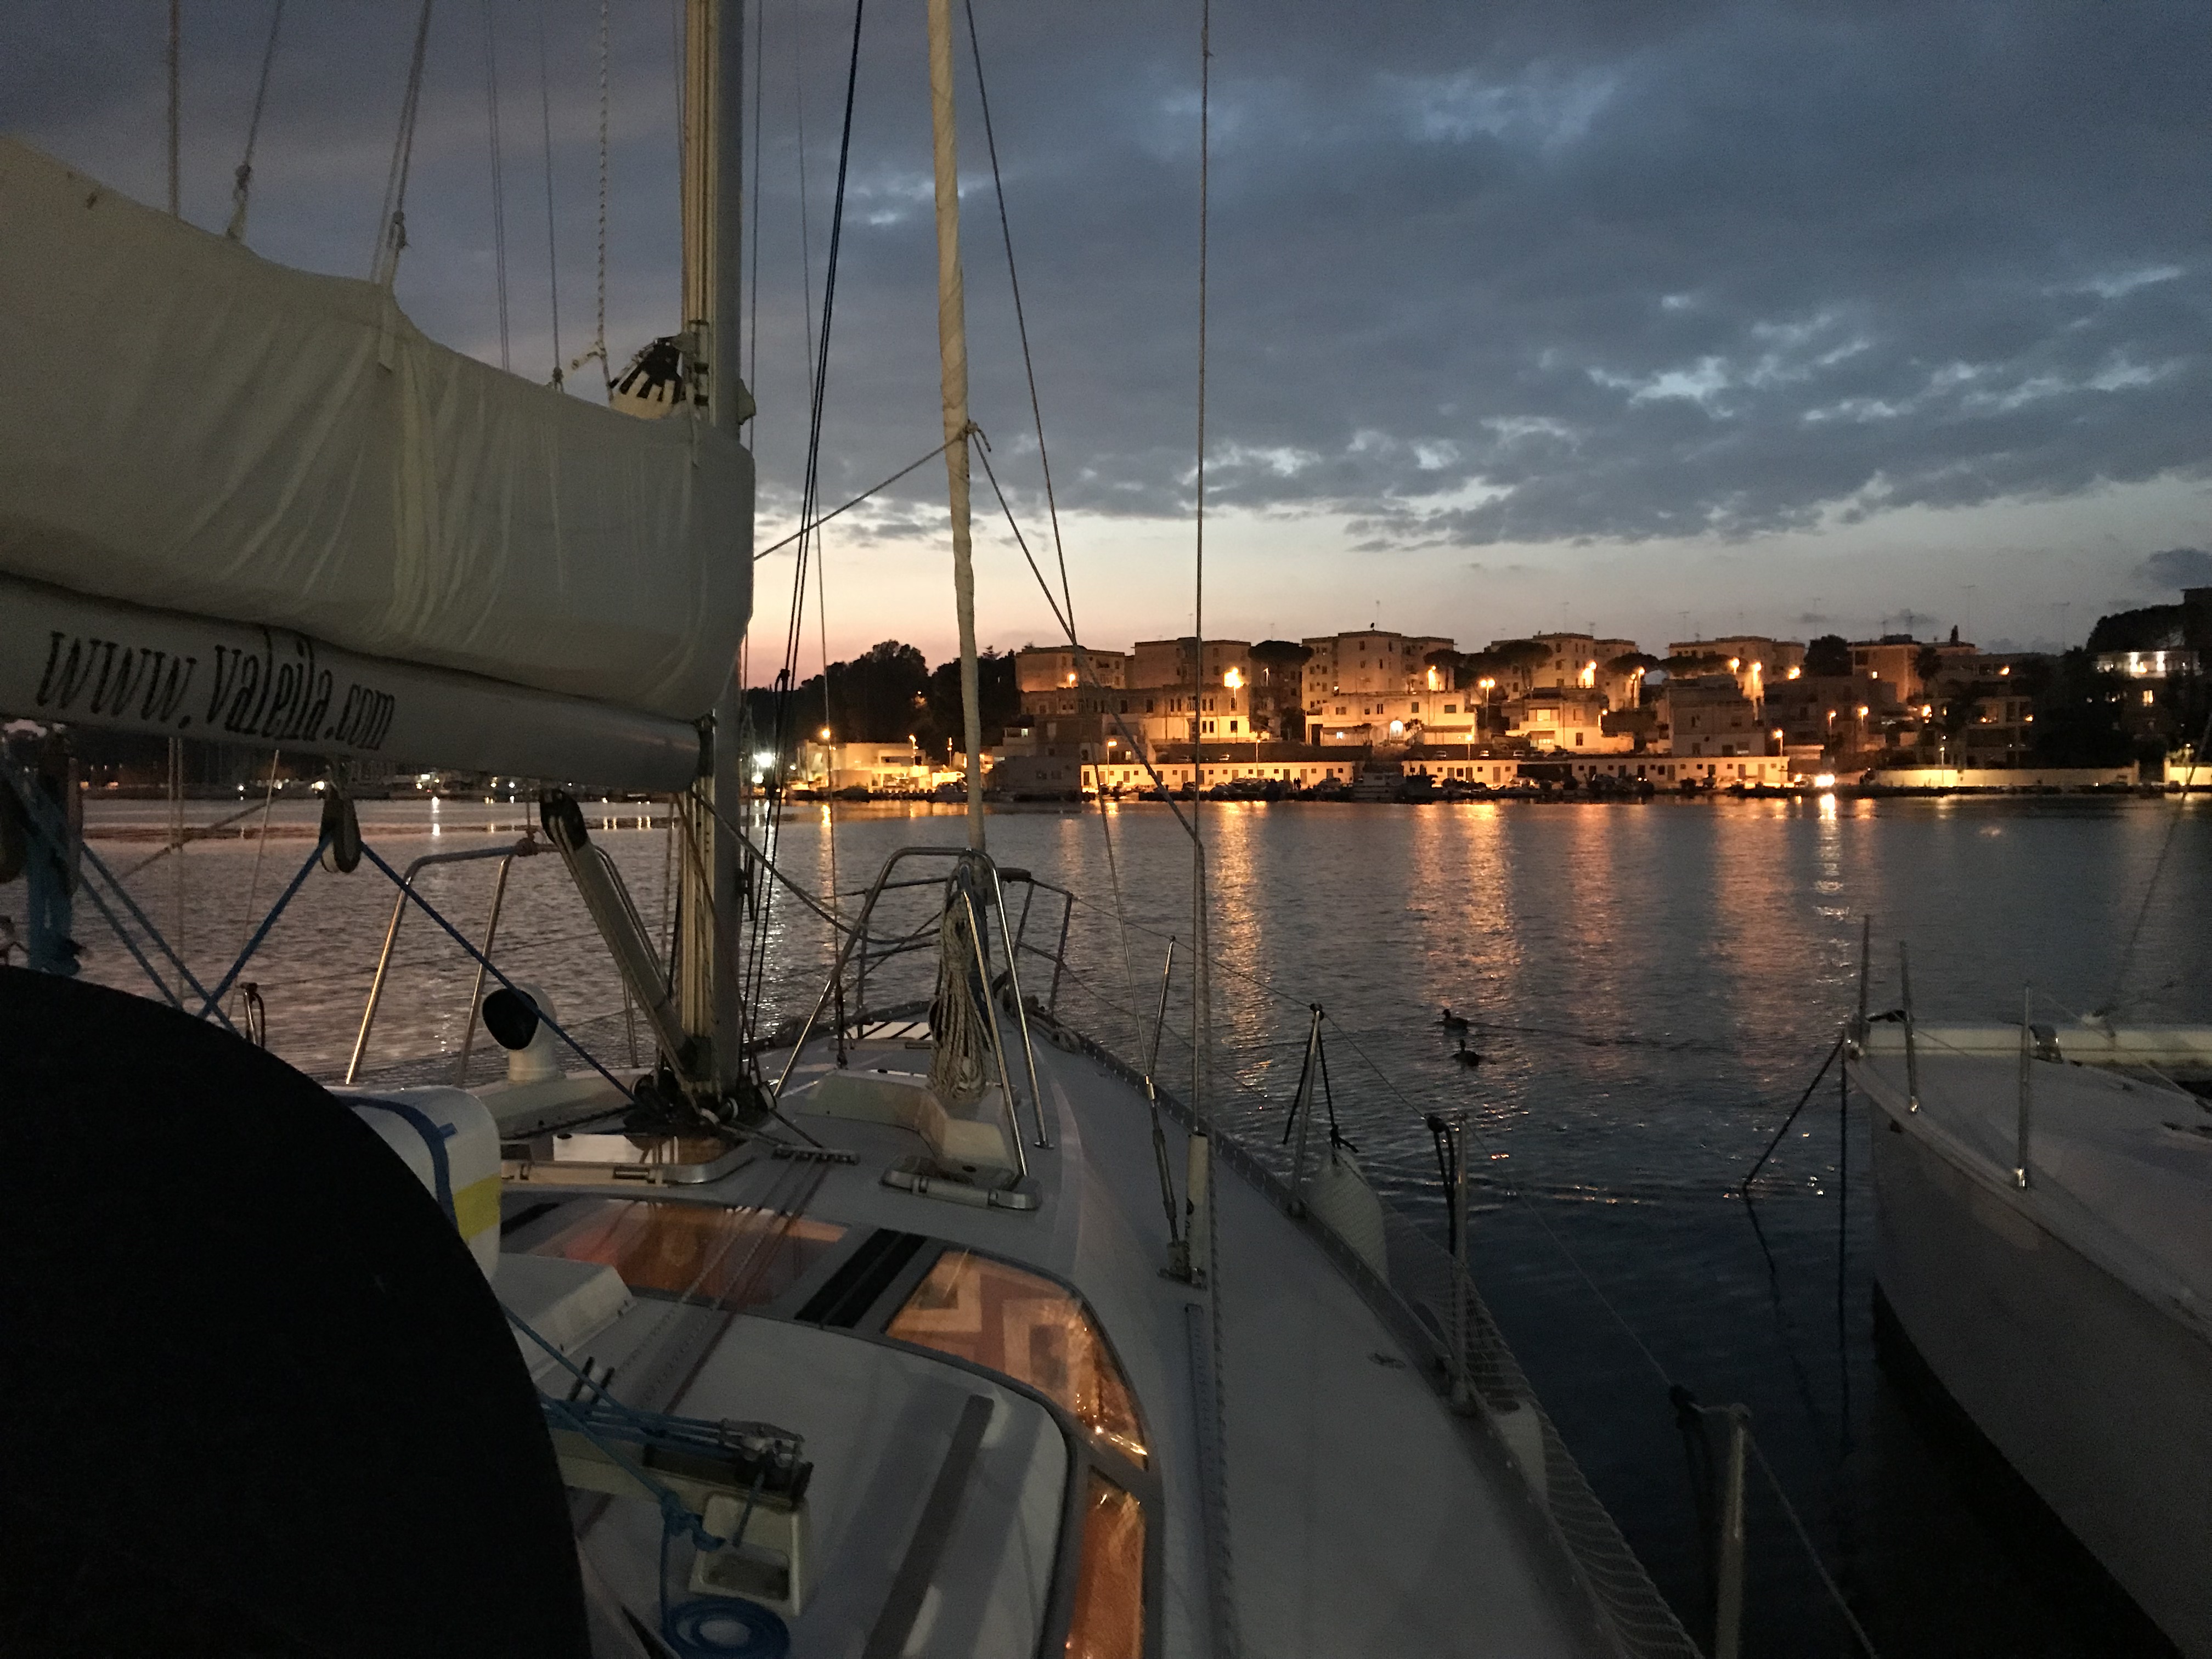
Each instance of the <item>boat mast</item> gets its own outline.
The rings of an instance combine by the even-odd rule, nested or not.
[[[968,380],[963,283],[958,242],[957,164],[950,0],[929,0],[927,9],[933,143],[942,398],[960,657],[969,848],[981,852],[985,845],[981,769],[981,724],[970,530]]]
[[[682,302],[697,417],[735,436],[750,402],[738,374],[742,259],[742,0],[686,0],[681,128]],[[680,1012],[684,1031],[698,1046],[707,1072],[726,1094],[738,1084],[744,1054],[739,963],[729,949],[739,902],[739,854],[734,830],[723,826],[739,810],[744,700],[733,672],[703,732],[703,774],[691,793],[678,799],[684,833],[697,855],[684,859],[678,972]],[[750,557],[751,526],[749,518],[729,556]]]

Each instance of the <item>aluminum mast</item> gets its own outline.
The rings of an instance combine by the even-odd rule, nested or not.
[[[985,843],[981,769],[981,721],[970,534],[968,377],[963,281],[959,249],[957,144],[950,0],[928,0],[927,22],[933,145],[942,396],[959,645],[966,766],[969,847],[981,852]]]
[[[741,0],[686,0],[681,148],[683,316],[689,334],[693,390],[712,426],[735,435],[751,402],[738,374],[741,279],[743,27]],[[741,787],[743,697],[733,671],[704,732],[702,775],[692,793],[678,799],[690,849],[684,861],[678,985],[684,1029],[699,1043],[711,1075],[725,1091],[738,1083],[743,1058],[744,1026],[738,994],[741,966],[728,948],[739,905],[738,847],[718,818],[734,815]],[[750,518],[727,552],[732,559],[750,559]]]

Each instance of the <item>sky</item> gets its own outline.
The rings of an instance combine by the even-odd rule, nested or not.
[[[1209,109],[1203,628],[1215,637],[1300,636],[1374,624],[1477,643],[1549,629],[1588,628],[1656,647],[1696,635],[1948,630],[1995,648],[2079,642],[2098,615],[2212,582],[2212,258],[2202,66],[2212,58],[2212,13],[2195,0],[1668,0],[1214,1]],[[974,68],[960,40],[962,200],[975,416],[1030,549],[1059,581],[1004,242],[1012,238],[1078,626],[1100,647],[1188,632],[1197,620],[1200,9],[1196,0],[973,0],[1007,218],[1002,233]],[[434,11],[409,179],[401,302],[435,338],[500,362],[503,229],[507,362],[539,380],[565,361],[605,337],[614,365],[677,324],[676,4],[629,0],[608,10],[605,285],[600,283],[600,9],[587,0],[441,0]],[[941,441],[926,52],[920,0],[875,0],[864,14],[822,434],[823,503],[848,501]],[[850,5],[766,0],[745,118],[758,169],[746,374],[758,398],[759,546],[795,526],[854,23]],[[366,276],[404,91],[416,9],[389,0],[297,0],[285,10],[254,156],[246,241],[269,258]],[[149,0],[17,0],[0,11],[0,125],[143,200],[166,196],[165,9]],[[947,656],[956,638],[943,466],[934,462],[832,525],[803,622],[802,672],[894,637]],[[270,0],[183,0],[180,161],[185,216],[218,232],[228,220],[271,15]],[[978,629],[987,647],[1054,642],[1059,626],[977,472]],[[758,562],[753,679],[781,659],[793,568],[787,552]],[[599,396],[599,365],[586,360],[568,382]]]

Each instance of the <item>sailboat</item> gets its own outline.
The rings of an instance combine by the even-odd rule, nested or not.
[[[0,1185],[0,1617],[66,1651],[158,1628],[168,1650],[656,1655],[1692,1655],[1697,1650],[1582,1478],[1468,1279],[1463,1155],[1451,1252],[1380,1203],[1302,1086],[1289,1164],[1215,1133],[1202,1079],[1178,1099],[1148,1053],[1115,1054],[1023,981],[1067,951],[1028,933],[1030,908],[1073,896],[991,858],[981,799],[949,3],[929,0],[948,465],[969,763],[968,844],[899,850],[854,903],[824,900],[840,946],[807,1019],[772,1033],[738,1000],[747,897],[781,877],[744,834],[732,659],[749,613],[751,491],[734,343],[740,30],[734,5],[688,0],[683,393],[648,422],[522,386],[422,337],[381,285],[302,276],[140,206],[18,143],[0,145],[0,712],[35,721],[277,744],[331,759],[321,860],[387,877],[480,965],[483,1024],[509,1056],[501,1084],[323,1089],[224,1028],[226,978],[156,1000],[0,969],[10,1149]],[[687,854],[678,960],[664,965],[569,793],[548,787],[540,817],[654,1038],[652,1065],[609,1067],[362,841],[343,788],[353,757],[561,779],[672,796]],[[29,776],[9,774],[13,808],[58,880],[67,828]],[[89,384],[53,371],[99,337],[112,368]]]

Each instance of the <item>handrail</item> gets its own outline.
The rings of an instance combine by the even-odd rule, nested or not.
[[[402,876],[360,1027],[343,1081],[348,1085],[355,1083],[367,1048],[385,986],[396,940],[416,874],[427,866],[496,858],[503,860],[499,884],[503,896],[507,865],[518,856],[528,856],[551,849],[527,834],[511,847],[479,848],[427,854],[410,862]],[[477,985],[481,988],[483,968],[480,962]],[[471,1031],[473,1028],[474,1004],[471,1000]]]

